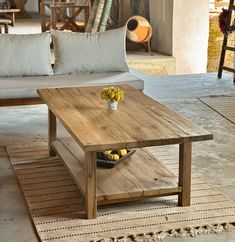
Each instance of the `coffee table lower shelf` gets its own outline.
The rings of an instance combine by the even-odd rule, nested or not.
[[[175,195],[179,195],[183,189],[178,184],[178,178],[168,169],[154,156],[145,148],[141,148],[136,150],[135,154],[118,166],[111,169],[104,169],[97,168],[97,189],[96,193],[98,205],[102,205],[143,199],[153,197]],[[61,159],[63,160],[78,187],[84,196],[85,194],[85,180],[83,166],[84,154],[78,148],[70,151],[61,141],[57,140],[52,143],[52,146]]]

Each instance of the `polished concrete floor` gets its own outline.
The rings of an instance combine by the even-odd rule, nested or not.
[[[198,124],[206,128],[214,134],[214,140],[196,143],[193,146],[193,166],[196,171],[201,173],[207,181],[215,186],[235,202],[235,125],[230,122],[198,100],[197,97],[211,95],[235,95],[235,86],[230,75],[224,75],[223,79],[219,80],[216,78],[216,74],[210,74],[193,75],[177,76],[172,76],[155,78],[143,76],[145,80],[145,93],[150,96],[160,101],[174,110],[191,119]],[[19,144],[27,143],[36,144],[40,142],[46,143],[47,139],[47,109],[45,105],[39,105],[35,106],[15,107],[0,108],[0,212],[0,241],[5,242],[33,242],[38,240],[30,220],[26,206],[15,176],[6,154],[4,147],[9,144]],[[233,232],[226,232],[219,234],[203,235],[193,238],[166,238],[166,242],[235,242],[235,231]],[[67,134],[60,125],[59,136],[67,136]]]

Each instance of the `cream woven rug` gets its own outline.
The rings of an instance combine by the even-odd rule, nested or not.
[[[219,191],[209,184],[197,174],[193,172],[192,181],[192,203],[190,207],[178,207],[176,196],[155,199],[137,202],[106,206],[102,207],[98,209],[98,218],[95,220],[87,220],[83,219],[83,199],[79,191],[67,171],[61,160],[57,158],[49,159],[46,147],[7,147],[7,150],[27,202],[32,219],[38,234],[42,241],[60,242],[69,241],[83,242],[90,241],[114,241],[118,242],[131,241],[157,241],[168,236],[194,236],[205,233],[216,233],[224,231],[229,231],[235,228],[235,203],[226,197]],[[154,152],[158,154],[159,159],[167,166],[176,172],[178,166],[177,157],[173,156],[164,148],[154,148]]]
[[[220,114],[224,117],[230,121],[234,124],[235,124],[235,96],[209,96],[207,97],[200,97],[199,100],[200,100],[215,111]]]

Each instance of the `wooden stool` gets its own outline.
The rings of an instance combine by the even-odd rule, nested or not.
[[[4,33],[7,34],[8,32],[8,25],[11,24],[11,21],[6,19],[0,19],[0,35],[2,32],[2,28],[4,28]]]
[[[11,23],[10,23],[13,27],[15,24],[15,14],[20,12],[20,9],[0,9],[0,16],[3,16],[4,19],[8,19],[11,20]]]

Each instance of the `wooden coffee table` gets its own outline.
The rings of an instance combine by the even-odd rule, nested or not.
[[[161,196],[178,195],[178,202],[179,206],[190,206],[192,142],[198,141],[209,140],[213,138],[212,134],[139,91],[128,85],[119,86],[125,91],[125,99],[119,103],[118,110],[114,111],[107,110],[104,102],[100,97],[100,93],[103,87],[60,88],[54,89],[45,89],[37,90],[41,98],[48,106],[49,110],[49,147],[51,155],[55,155],[55,150],[64,161],[72,176],[85,198],[85,212],[86,218],[91,219],[96,218],[97,209],[97,205],[109,204]],[[150,153],[143,147],[169,145],[179,143],[179,180]],[[112,169],[97,169],[96,164],[96,152],[101,150],[116,149],[120,148],[136,148],[136,153],[122,164]],[[56,118],[58,118],[84,152],[72,152],[68,150],[64,144],[56,139]]]

